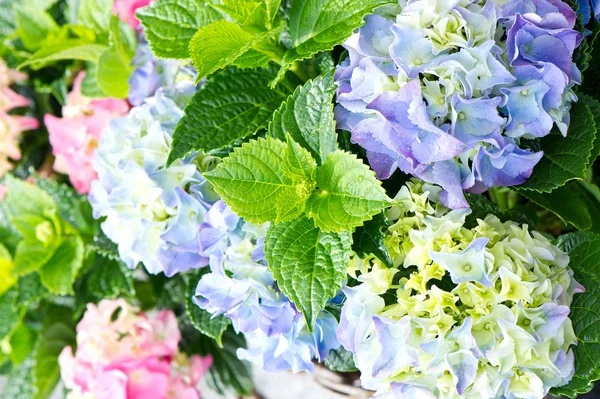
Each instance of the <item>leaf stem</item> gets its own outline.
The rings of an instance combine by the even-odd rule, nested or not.
[[[296,61],[292,65],[289,70],[291,71],[299,78],[304,82],[306,82],[311,79],[311,78],[307,72],[303,69],[300,63]]]

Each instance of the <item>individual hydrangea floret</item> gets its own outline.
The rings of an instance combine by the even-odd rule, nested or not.
[[[186,269],[207,266],[208,258],[200,254],[199,227],[204,215],[216,199],[199,171],[203,158],[194,153],[177,160],[167,168],[166,164],[172,143],[172,134],[178,121],[183,115],[183,108],[197,90],[191,81],[183,81],[172,87],[159,89],[154,97],[148,98],[143,106],[133,108],[126,117],[113,120],[103,133],[93,160],[93,166],[99,178],[93,182],[89,197],[96,218],[107,217],[102,224],[103,232],[117,244],[121,258],[132,269],[141,261],[149,272],[154,274],[162,272],[169,276]]]
[[[169,310],[164,310],[151,314],[140,313],[138,309],[121,300],[103,300],[97,305],[89,304],[83,318],[77,326],[77,350],[67,346],[58,357],[62,379],[69,392],[66,397],[72,399],[200,399],[200,393],[197,386],[202,376],[212,364],[212,356],[201,357],[196,355],[189,358],[177,349],[181,336],[175,314]]]
[[[453,209],[469,207],[462,190],[479,193],[490,187],[519,185],[526,180],[542,156],[542,152],[533,152],[522,145],[521,140],[545,137],[555,125],[564,136],[568,132],[570,103],[577,100],[571,88],[582,79],[572,59],[574,50],[583,38],[574,28],[576,17],[574,11],[560,0],[513,0],[472,2],[467,0],[412,0],[407,2],[400,0],[396,10],[386,9],[378,14],[367,16],[365,25],[344,43],[349,55],[338,68],[336,78],[338,85],[336,115],[339,128],[349,130],[353,141],[366,149],[369,162],[380,178],[387,178],[398,168],[423,180],[443,187],[439,197],[443,204]]]
[[[353,258],[350,274],[357,278],[360,284],[344,289],[347,299],[343,306],[337,337],[347,350],[353,352],[355,363],[360,370],[363,387],[377,392],[376,398],[422,399],[427,398],[486,399],[490,398],[543,399],[550,388],[566,384],[574,374],[574,355],[570,346],[577,343],[569,315],[573,295],[585,290],[574,280],[568,256],[542,235],[512,221],[502,222],[494,215],[488,215],[471,229],[465,227],[465,218],[471,210],[450,210],[439,203],[440,188],[411,181],[399,191],[387,216],[394,222],[386,231],[385,243],[393,259],[394,267],[388,268],[375,257]]]
[[[267,265],[263,247],[267,226],[257,226],[243,221],[222,201],[217,201],[206,214],[200,228],[200,241],[203,255],[209,256],[211,272],[203,276],[198,284],[194,301],[202,308],[215,315],[224,315],[230,319],[236,331],[245,333],[248,349],[238,348],[238,357],[250,361],[268,371],[312,371],[314,367],[313,358],[322,361],[331,349],[340,347],[335,335],[338,322],[332,315],[324,311],[320,314],[313,332],[308,331],[304,318],[294,305],[279,289]]]

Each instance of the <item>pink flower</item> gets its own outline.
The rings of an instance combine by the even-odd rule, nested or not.
[[[128,23],[132,28],[136,29],[139,24],[139,20],[135,17],[135,13],[137,9],[145,6],[149,4],[152,0],[115,0],[113,4],[113,13],[119,17],[122,21]]]
[[[66,399],[198,399],[200,395],[196,388],[200,379],[213,362],[211,357],[192,356],[191,359],[177,350],[181,336],[174,313],[169,310],[163,310],[157,313],[145,314],[123,300],[118,300],[103,300],[97,305],[89,304],[83,318],[77,326],[77,351],[74,355],[71,347],[64,348],[59,357],[61,375],[66,387],[70,391]]]
[[[47,113],[44,118],[55,157],[54,169],[59,173],[68,174],[75,189],[82,194],[88,193],[92,182],[97,176],[91,165],[92,156],[97,146],[102,131],[112,119],[125,115],[130,108],[126,100],[110,99],[93,100],[81,94],[81,84],[85,76],[84,71],[75,78],[73,89],[67,96],[67,103],[63,108],[63,118],[58,118]]]

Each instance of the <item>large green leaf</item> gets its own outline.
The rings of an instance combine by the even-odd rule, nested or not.
[[[160,0],[151,3],[146,7],[139,9],[136,14],[141,21],[151,48],[156,56],[167,58],[185,59],[190,57],[189,44],[197,30],[221,18],[220,14],[203,0]]]
[[[57,207],[51,197],[41,189],[32,184],[27,183],[8,175],[6,178],[7,193],[3,202],[11,218],[22,216],[36,216],[46,218],[48,214],[56,211]]]
[[[84,246],[83,242],[79,236],[71,236],[64,238],[48,261],[43,265],[39,271],[41,280],[45,287],[49,289],[52,293],[59,295],[64,295],[73,293],[73,284],[83,263],[84,251]]]
[[[291,7],[288,27],[292,48],[285,53],[279,77],[297,60],[309,58],[315,53],[331,49],[341,43],[351,35],[353,31],[362,25],[364,16],[379,6],[393,2],[389,0],[294,0]]]
[[[215,189],[232,209],[247,221],[253,223],[263,223],[277,219],[279,196],[288,190],[295,190],[295,182],[284,173],[284,153],[286,145],[281,141],[268,137],[264,139],[253,140],[237,148],[213,170],[203,175],[213,184]]]
[[[223,0],[221,4],[215,6],[223,11],[236,22],[240,24],[245,29],[252,32],[258,32],[271,29],[274,16],[278,10],[273,8],[272,1],[258,0]]]
[[[308,216],[313,219],[316,226],[325,231],[339,232],[352,230],[382,211],[390,202],[374,172],[353,154],[342,151],[337,151],[328,155],[322,166],[317,169],[317,189],[308,200],[306,207]]]
[[[210,150],[224,147],[239,139],[253,134],[258,130],[266,127],[273,112],[291,92],[292,88],[287,84],[282,83],[274,89],[267,88],[268,82],[274,75],[274,69],[257,69],[253,70],[230,68],[209,78],[201,90],[197,92],[185,109],[185,115],[180,121],[173,135],[173,145],[169,158],[169,163],[193,150],[203,149]]]
[[[575,294],[571,309],[570,316],[579,343],[573,348],[575,355],[575,373],[572,379],[567,385],[553,389],[552,393],[557,396],[564,395],[574,399],[578,394],[588,393],[593,387],[594,382],[600,379],[600,329],[597,322],[600,309],[600,235],[587,232],[578,232],[560,236],[558,242],[558,246],[569,254],[571,267],[575,273],[574,278],[586,288],[586,293]]]
[[[87,288],[91,294],[99,298],[117,298],[133,296],[135,293],[133,285],[133,271],[128,269],[121,261],[107,258],[98,254],[94,260],[94,264],[87,274]]]
[[[31,5],[27,5],[16,3],[13,7],[14,14],[17,27],[16,32],[26,48],[32,51],[38,50],[42,46],[44,42],[51,33],[58,30],[58,26],[51,16],[43,9],[37,6]]]
[[[265,32],[254,33],[246,30],[236,23],[223,20],[219,20],[199,29],[193,37],[190,43],[190,54],[194,65],[198,72],[198,80],[217,71],[235,62],[237,58],[241,56],[254,46],[274,36],[281,31],[282,26]]]
[[[303,217],[291,222],[271,225],[267,233],[265,244],[265,252],[269,267],[277,281],[279,287],[303,314],[310,329],[314,325],[319,314],[325,307],[328,300],[336,294],[346,276],[351,249],[352,239],[350,234],[346,232],[340,234],[324,232],[315,227],[312,220]]]
[[[286,133],[290,133],[293,139],[311,152],[318,162],[322,163],[327,155],[337,149],[334,115],[332,99],[336,88],[333,77],[333,71],[326,75],[317,77],[296,90],[293,95],[289,97],[273,115],[273,119],[269,125],[269,135],[284,141]]]
[[[573,179],[584,179],[596,137],[596,127],[593,116],[587,105],[582,102],[574,103],[571,112],[571,122],[566,138],[555,131],[541,140],[541,148],[544,152],[544,156],[534,168],[532,176],[523,184],[518,187],[519,190],[526,189],[541,192],[549,192]]]

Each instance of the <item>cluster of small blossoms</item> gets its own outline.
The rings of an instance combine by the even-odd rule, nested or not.
[[[521,184],[529,177],[542,155],[520,147],[520,140],[547,136],[555,124],[564,136],[568,132],[570,104],[577,99],[571,88],[580,81],[580,73],[571,59],[583,35],[573,29],[577,14],[561,0],[451,0],[399,0],[399,5],[366,17],[366,24],[343,44],[350,56],[338,67],[336,78],[339,84],[336,112],[338,127],[352,132],[352,140],[367,150],[369,162],[380,178],[388,178],[396,168],[445,189],[440,195],[441,202],[452,209],[469,207],[462,190],[479,193],[492,186],[509,186]]]
[[[29,100],[13,91],[10,87],[14,83],[27,79],[26,75],[20,72],[8,68],[5,61],[0,58],[0,177],[4,175],[8,170],[12,170],[13,166],[9,159],[16,161],[21,160],[21,154],[19,146],[19,137],[23,131],[37,129],[39,125],[38,121],[32,117],[12,115],[8,112],[16,108],[29,106]]]
[[[577,341],[568,315],[573,295],[585,291],[573,278],[573,272],[568,266],[569,258],[542,235],[514,222],[502,222],[493,215],[477,220],[477,226],[469,230],[463,225],[470,210],[450,210],[437,202],[440,188],[410,181],[398,194],[388,214],[393,223],[387,230],[385,243],[393,259],[393,268],[388,268],[375,258],[354,258],[350,273],[358,279],[359,285],[344,289],[347,299],[343,306],[337,337],[344,347],[353,353],[364,387],[377,392],[377,398],[454,398],[477,399],[497,398],[518,399],[542,399],[552,387],[563,385],[571,379],[574,371],[574,356],[569,347]]]
[[[99,178],[93,182],[89,197],[96,218],[107,217],[102,224],[103,232],[117,244],[121,258],[132,269],[141,261],[149,272],[155,274],[163,272],[168,276],[187,269],[207,266],[208,258],[200,255],[199,226],[211,203],[218,199],[208,186],[199,169],[205,159],[194,153],[175,161],[168,168],[166,164],[172,143],[172,133],[183,114],[183,108],[197,90],[192,81],[183,81],[173,86],[159,89],[153,97],[148,98],[142,106],[134,107],[126,117],[112,120],[103,133],[93,160],[93,166]]]
[[[44,122],[48,130],[50,142],[55,159],[53,167],[55,171],[68,175],[74,187],[79,193],[87,194],[91,186],[91,182],[98,177],[92,167],[92,157],[97,147],[103,130],[108,124],[111,119],[126,115],[129,109],[127,101],[113,98],[93,99],[82,94],[81,87],[86,72],[81,72],[75,77],[72,90],[67,96],[66,102],[62,109],[62,117],[57,117],[47,113],[44,117]]]
[[[322,361],[331,349],[337,349],[340,345],[336,338],[337,321],[330,313],[321,312],[312,333],[308,331],[304,318],[278,288],[265,259],[263,244],[268,225],[259,226],[244,222],[222,201],[217,201],[207,213],[200,228],[200,241],[204,256],[209,256],[211,272],[202,277],[197,287],[195,301],[202,308],[215,315],[224,315],[231,319],[233,326],[237,332],[242,332],[246,337],[249,349],[239,348],[237,354],[240,359],[245,359],[269,371],[276,372],[288,370],[295,372],[314,370],[313,358]]]
[[[74,355],[72,347],[66,347],[59,357],[61,376],[68,390],[67,399],[199,399],[200,395],[197,386],[202,376],[212,363],[212,357],[193,356],[189,358],[177,349],[181,336],[175,315],[169,309],[146,315],[120,298],[120,300],[103,300],[97,305],[89,304],[83,318],[77,326],[77,348]]]

